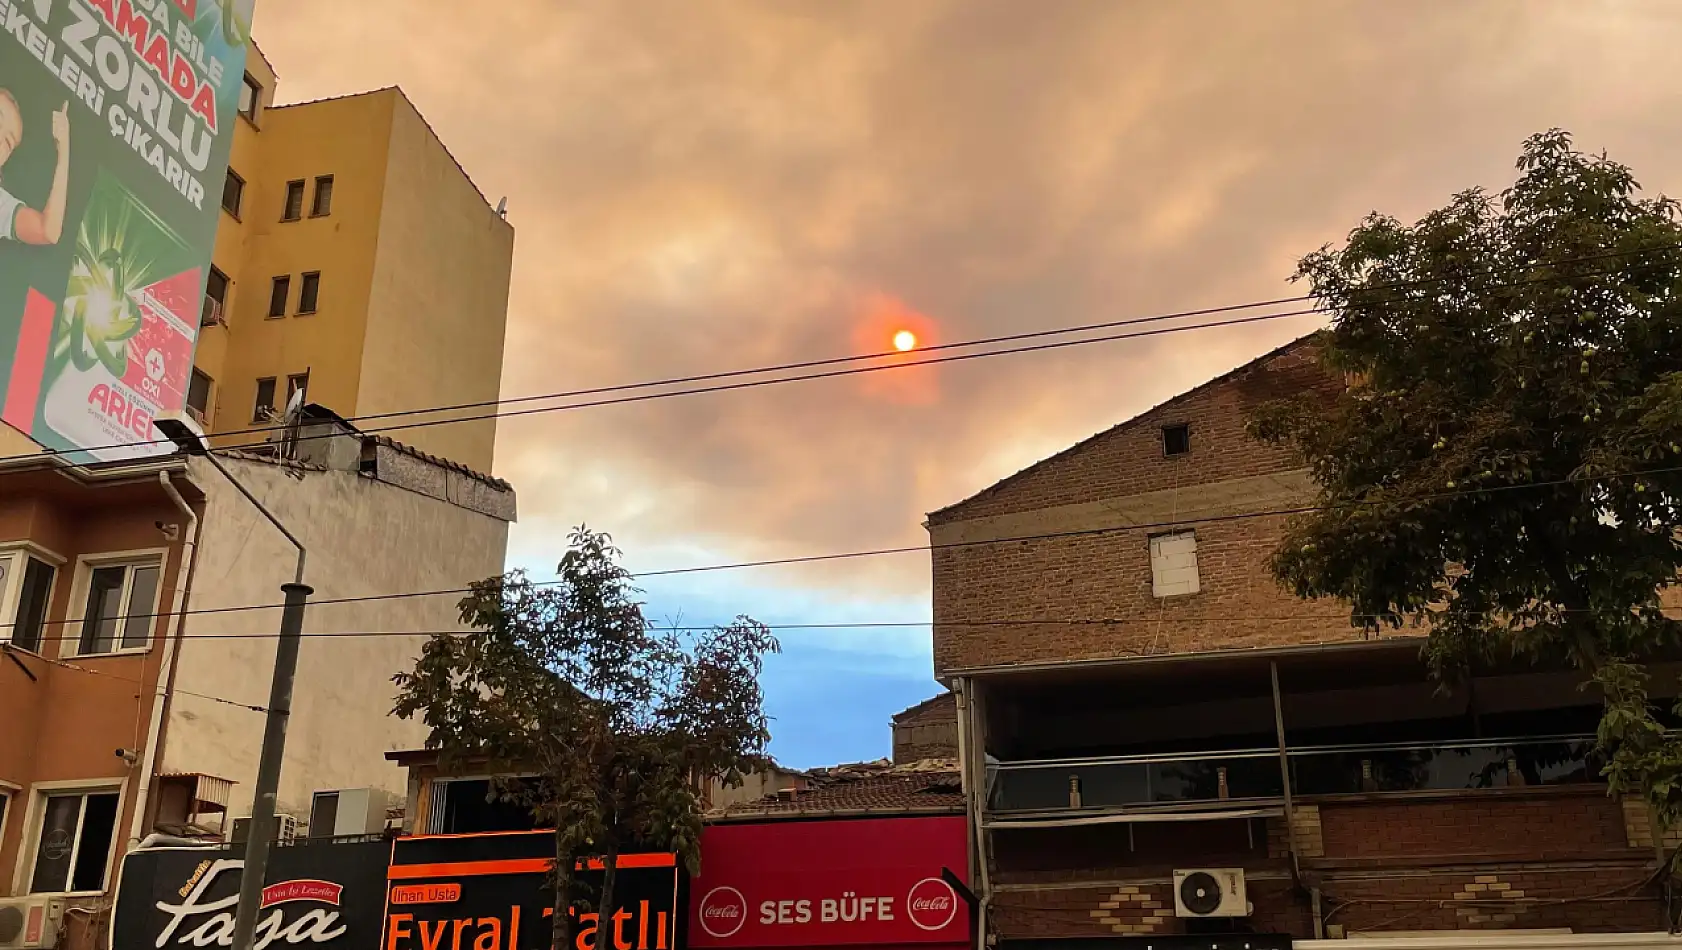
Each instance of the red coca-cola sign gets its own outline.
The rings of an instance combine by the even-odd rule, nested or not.
[[[941,877],[924,878],[912,887],[906,898],[907,915],[913,924],[927,931],[939,931],[949,926],[957,914],[959,900],[953,888]]]
[[[699,901],[699,924],[706,933],[718,939],[727,939],[735,935],[745,925],[747,917],[747,906],[744,896],[734,888],[727,886],[720,886],[707,891]]]
[[[961,815],[715,825],[706,828],[701,841],[701,872],[691,882],[689,945],[695,948],[828,947],[862,944],[909,945],[967,944],[972,939],[969,906],[945,876],[965,880],[968,860],[966,824]]]

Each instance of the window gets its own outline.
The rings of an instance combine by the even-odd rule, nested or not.
[[[186,402],[187,407],[201,425],[206,421],[213,385],[213,379],[195,367],[192,371]]]
[[[206,283],[205,292],[207,296],[221,304],[225,305],[230,282],[229,278],[217,268],[212,266],[209,271]]]
[[[1167,597],[1199,593],[1200,587],[1196,551],[1196,536],[1192,531],[1152,536],[1149,540],[1153,590],[1155,597]]]
[[[82,655],[108,654],[122,650],[145,649],[149,644],[156,611],[161,566],[155,561],[139,563],[95,566],[89,571],[87,598],[78,652]]]
[[[0,642],[8,642],[13,646],[35,652],[41,651],[56,570],[53,564],[22,550],[0,551],[0,620],[9,622],[0,628]]]
[[[320,272],[311,272],[302,275],[297,314],[314,314],[317,309],[320,285]]]
[[[285,316],[290,287],[290,276],[279,276],[272,279],[271,298],[268,310],[267,316],[272,318]]]
[[[238,109],[239,113],[255,123],[257,117],[261,98],[262,86],[247,72],[243,79],[243,84],[239,94]]]
[[[493,797],[489,779],[455,779],[434,779],[430,784],[426,833],[472,833],[532,830],[538,826],[530,808],[504,796]]]
[[[308,836],[312,838],[325,837],[333,837],[336,826],[336,819],[340,796],[335,792],[317,792],[313,799],[309,823]]]
[[[226,175],[222,200],[222,208],[235,218],[239,219],[245,181],[230,168]]]
[[[256,383],[256,395],[253,413],[253,422],[266,422],[269,415],[273,413],[275,405],[276,378],[259,378]]]
[[[315,190],[311,213],[312,218],[330,215],[334,182],[333,176],[322,176],[315,179]]]
[[[288,377],[287,396],[287,406],[291,406],[294,395],[303,394],[300,400],[300,404],[307,399],[307,391],[310,377],[309,372],[293,375]]]
[[[119,793],[114,790],[45,795],[37,834],[33,873],[30,886],[30,893],[96,892],[104,890],[118,812]]]
[[[229,278],[213,265],[208,272],[205,288],[205,300],[201,316],[201,327],[211,326],[223,322],[230,282]]]
[[[1169,456],[1188,454],[1190,449],[1189,434],[1189,424],[1177,424],[1162,427],[1162,441],[1164,455]]]
[[[284,208],[282,221],[293,222],[301,219],[305,190],[305,182],[301,180],[287,182]]]

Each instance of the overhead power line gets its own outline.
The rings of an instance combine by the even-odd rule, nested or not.
[[[1384,505],[1422,504],[1466,496],[1601,482],[1682,472],[1682,465],[1601,474],[1585,479],[1548,479],[1481,487],[1456,488],[1405,499],[1378,499],[1329,505],[1306,505],[1204,516],[1182,517],[1170,520],[973,540],[944,542],[693,566],[632,573],[631,577],[641,579],[734,570],[797,565],[1028,542],[1101,536],[1109,534],[1176,528],[1191,525],[1224,523]],[[467,594],[474,589],[459,587],[315,599],[308,603],[312,607]],[[120,615],[111,620],[172,618],[189,615],[211,615],[282,608],[279,602]],[[45,621],[43,626],[60,626],[81,621],[69,618]],[[532,587],[557,586],[562,581],[534,581]],[[16,626],[15,622],[0,622],[0,630]]]
[[[899,351],[883,351],[607,386],[468,403],[435,406],[350,417],[345,421],[357,422],[478,409],[703,382],[891,358],[897,361],[878,365],[565,404],[367,428],[366,432],[377,434],[492,419],[583,409],[845,376],[1061,348],[1310,315],[1322,312],[1318,306],[1299,310],[1183,326],[924,359],[909,359]],[[912,352],[923,353],[1066,335],[1311,301],[1313,295],[1300,295],[1034,331],[922,347]],[[1672,243],[1520,265],[1487,272],[1485,276],[1652,254],[1682,247]],[[1461,278],[1442,277],[1375,285],[1358,289],[1363,293],[1414,288]],[[172,444],[167,438],[84,447],[76,453]],[[270,426],[217,432],[217,437],[272,433],[284,427]],[[1560,280],[1562,276],[1550,274],[1493,286],[1489,289]],[[265,446],[266,439],[220,447],[212,451],[223,452]],[[39,457],[31,454],[0,457],[0,464]],[[296,441],[333,437],[329,435],[300,436]]]

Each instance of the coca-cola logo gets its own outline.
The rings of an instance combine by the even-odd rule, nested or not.
[[[740,891],[728,886],[721,886],[713,889],[703,896],[699,906],[699,921],[702,928],[712,937],[720,939],[729,938],[741,930],[747,919],[747,906],[745,898]]]
[[[907,894],[906,905],[907,915],[913,924],[924,931],[939,931],[950,925],[957,915],[958,903],[955,891],[946,881],[936,876],[918,881]]]

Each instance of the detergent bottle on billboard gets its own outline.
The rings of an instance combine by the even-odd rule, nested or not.
[[[200,254],[188,246],[170,227],[137,200],[114,176],[101,172],[80,227],[68,283],[54,324],[41,412],[47,425],[70,443],[88,448],[97,460],[116,460],[168,453],[168,445],[154,444],[160,437],[151,424],[156,417],[182,410],[191,372],[201,286]]]

